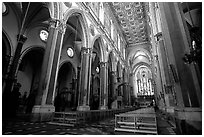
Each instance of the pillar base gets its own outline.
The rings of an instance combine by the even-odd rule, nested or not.
[[[112,101],[111,108],[112,109],[117,109],[118,108],[117,101],[116,99],[113,103]]]
[[[106,106],[100,106],[100,108],[98,109],[103,110],[107,110],[109,108]]]
[[[175,117],[177,130],[177,134],[182,134],[184,135],[189,134],[187,135],[194,134],[202,134],[202,109],[200,108],[175,108]]]
[[[79,111],[86,111],[90,110],[90,106],[78,106],[77,109]]]
[[[54,111],[55,113],[55,107],[52,105],[35,105],[32,110],[31,118],[30,120],[34,122],[43,121],[51,121],[53,113]]]
[[[174,107],[166,107],[166,111],[167,113],[174,114]]]

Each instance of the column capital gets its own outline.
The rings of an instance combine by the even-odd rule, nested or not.
[[[81,70],[81,66],[78,66],[77,69],[80,70]]]
[[[60,20],[52,18],[51,19],[50,17],[49,22],[50,27],[55,28],[57,27],[57,23],[61,21]]]
[[[162,39],[162,32],[157,32],[159,33],[155,34],[154,38],[155,36],[157,41],[163,40]]]
[[[112,75],[116,75],[116,71],[111,71],[111,73]]]
[[[108,64],[108,62],[100,62],[99,65],[100,63],[100,67],[106,67]]]
[[[154,55],[156,61],[158,61],[158,55]]]
[[[84,54],[91,54],[93,50],[92,48],[82,47],[81,49],[81,53]]]
[[[133,76],[133,73],[130,73],[130,76]]]
[[[139,82],[142,80],[138,79],[136,80]]]
[[[67,26],[65,21],[64,20],[60,20],[57,22],[59,22],[57,26],[57,28],[61,33],[65,33]]]
[[[17,41],[20,43],[24,44],[27,39],[27,37],[25,35],[19,34],[17,36]]]

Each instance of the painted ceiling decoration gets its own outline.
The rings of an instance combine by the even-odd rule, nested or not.
[[[146,10],[145,3],[143,2],[113,2],[109,4],[117,20],[119,25],[120,25],[127,42],[129,43],[127,44],[134,44],[138,43],[147,42],[148,41],[147,24]]]

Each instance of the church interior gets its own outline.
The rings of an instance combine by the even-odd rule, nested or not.
[[[175,124],[175,133],[179,135],[190,134],[202,134],[202,2],[2,2],[2,97],[2,127],[4,130],[4,124],[10,120],[18,121],[22,119],[29,122],[48,122],[72,125],[74,126],[103,120],[116,116],[116,114],[127,114],[127,112],[139,109],[155,108],[151,111],[160,112]]]

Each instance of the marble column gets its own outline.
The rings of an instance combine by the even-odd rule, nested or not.
[[[108,69],[107,66],[107,62],[100,62],[100,109],[103,110],[108,109],[107,105],[108,97],[108,84],[107,69]]]
[[[125,105],[128,106],[129,104],[129,96],[128,98],[129,94],[128,92],[129,92],[127,88],[127,84],[128,83],[124,82],[123,89],[125,101]]]
[[[193,64],[185,64],[182,58],[183,58],[186,52],[190,50],[189,47],[191,46],[188,38],[189,34],[184,16],[181,5],[181,3],[169,3],[163,2],[165,3],[159,3],[160,11],[161,9],[162,30],[164,38],[165,47],[166,47],[169,58],[170,64],[171,62],[172,73],[174,73],[175,83],[175,87],[177,99],[177,106],[175,109],[176,122],[177,128],[177,132],[181,134],[191,134],[192,131],[194,131],[202,133],[202,99],[201,90],[199,89],[198,82]]]
[[[62,33],[60,33],[58,27],[59,27],[59,23],[57,20],[53,19],[51,19],[50,22],[48,39],[47,40],[46,47],[44,55],[43,60],[41,71],[41,75],[39,83],[39,85],[37,93],[33,93],[36,95],[35,107],[34,105],[32,112],[34,116],[33,121],[37,120],[39,115],[49,113],[51,113],[55,111],[54,105],[52,104],[51,104],[53,89],[49,89],[52,90],[49,95],[49,99],[47,100],[48,92],[49,88],[49,84],[51,81],[51,74],[53,74],[52,68],[56,70],[58,60],[57,59],[60,49],[61,43]],[[46,99],[47,101],[47,103],[49,104],[46,104]],[[39,119],[42,120],[44,119]],[[53,64],[54,62],[54,66]]]
[[[13,109],[14,104],[10,103],[13,102],[9,100],[11,100],[11,94],[13,87],[17,80],[17,72],[20,61],[19,61],[21,54],[21,52],[23,45],[27,39],[27,37],[21,34],[19,35],[17,35],[17,45],[14,56],[12,62],[10,66],[10,70],[9,70],[7,79],[6,80],[6,85],[2,88],[4,88],[4,92],[2,98],[2,104],[3,116],[7,116],[11,114]]]
[[[130,85],[129,83],[127,88],[128,90],[128,96],[129,100],[128,98],[129,102],[128,101],[129,105],[130,107],[131,105],[131,92],[132,94],[131,90]]]
[[[8,59],[7,64],[4,65],[7,66],[5,71],[4,69],[4,73],[2,69],[2,89],[3,95],[5,90],[6,84],[7,80],[8,82],[9,73],[13,58],[12,56],[7,56],[6,59],[7,61]]]
[[[54,55],[52,65],[52,67],[50,79],[48,90],[48,93],[46,99],[46,104],[49,105],[53,105],[54,103],[55,92],[57,81],[59,67],[59,63],[60,59],[61,51],[63,43],[63,39],[66,29],[66,22],[59,22],[59,25],[57,26],[58,32],[58,34],[55,47]]]
[[[78,105],[77,110],[82,111],[90,110],[89,102],[90,92],[90,84],[91,72],[90,67],[91,69],[91,57],[92,49],[88,48],[82,47],[81,52],[81,74],[80,81],[79,94]]]
[[[79,86],[80,82],[80,76],[81,72],[80,74],[81,70],[81,67],[77,67],[77,73],[76,86],[76,91],[74,95],[75,99],[74,106],[76,109],[78,105],[78,100],[79,92],[80,84]]]
[[[14,84],[17,80],[17,70],[20,63],[19,59],[20,61],[21,52],[23,45],[27,39],[27,37],[21,34],[19,35],[17,35],[17,45],[14,56],[12,62],[10,66],[10,71],[9,69],[8,77],[6,83],[5,91],[7,92],[11,92]]]
[[[116,71],[111,71],[111,78],[112,76],[111,81],[112,79],[111,84],[111,92],[113,92],[113,98],[111,106],[112,109],[116,109],[117,107],[117,95],[116,86],[117,80],[116,75]]]

